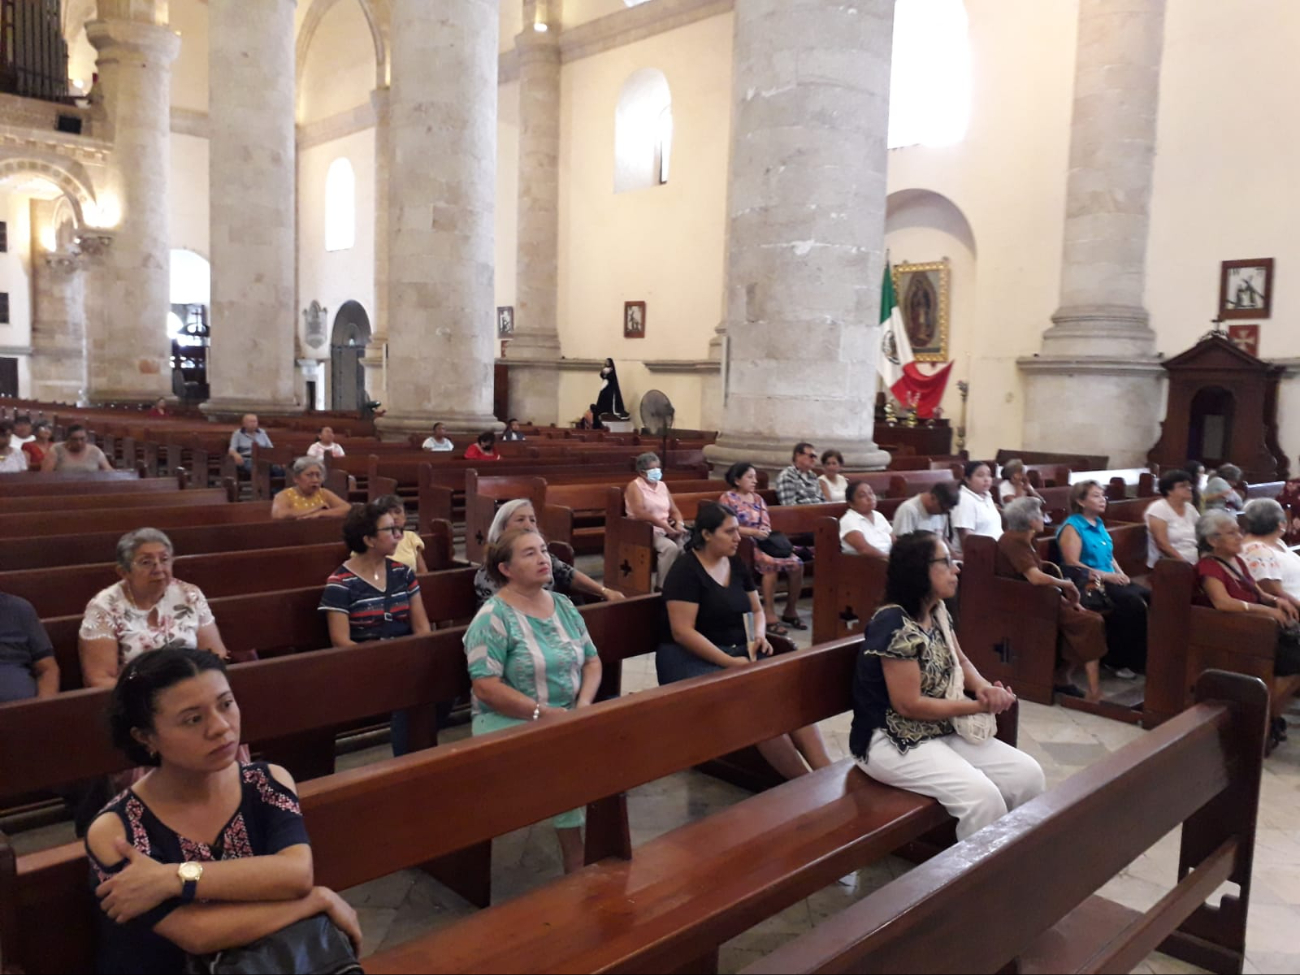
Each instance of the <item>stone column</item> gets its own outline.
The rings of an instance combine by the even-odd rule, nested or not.
[[[87,24],[87,36],[98,52],[98,82],[106,132],[114,145],[105,183],[97,195],[98,212],[89,216],[90,223],[114,229],[110,274],[106,276],[104,342],[93,350],[88,369],[88,397],[93,401],[146,401],[171,393],[170,345],[165,325],[170,303],[168,214],[167,209],[170,156],[170,65],[180,51],[180,37],[167,27],[167,0],[100,0],[100,19]]]
[[[365,389],[372,399],[387,403],[386,359],[388,338],[389,268],[391,182],[390,177],[391,149],[391,130],[389,100],[390,88],[386,85],[372,92],[371,99],[376,118],[375,141],[375,302],[371,338],[361,361],[365,374]]]
[[[87,385],[85,259],[75,251],[42,252],[33,261],[33,308],[31,338],[32,354],[30,362],[31,394],[35,399],[76,404],[83,395]]]
[[[742,458],[769,470],[789,465],[793,443],[806,439],[821,449],[838,448],[852,467],[884,467],[889,457],[873,444],[873,409],[879,341],[879,293],[883,262],[888,105],[893,16],[893,0],[745,0],[735,8],[732,141],[728,197],[727,342],[722,433],[718,443],[705,452],[716,470]]]
[[[1155,339],[1143,301],[1164,24],[1165,0],[1080,0],[1075,84],[1067,194],[1060,305],[1043,337],[1041,355],[1019,361],[1026,385],[1024,440],[1025,448],[1107,454],[1113,467],[1141,463],[1157,435],[1161,370],[1155,357]],[[1086,409],[1060,410],[1060,403],[1087,403]]]
[[[537,32],[538,12],[537,0],[524,0],[523,30],[516,40],[519,74],[519,158],[518,175],[515,327],[509,348],[511,414],[543,425],[557,422],[559,374],[556,364],[561,354],[557,323],[561,69],[559,42],[562,0],[550,0],[542,9],[548,30]]]
[[[475,432],[493,426],[494,232],[499,6],[496,0],[392,0],[392,82],[390,96],[391,163],[388,334],[388,414],[378,425],[389,434],[424,431],[438,418],[455,430]]]
[[[208,413],[295,412],[301,410],[295,387],[295,337],[297,333],[295,248],[296,244],[295,43],[294,20],[295,0],[209,0],[209,61],[213,81],[210,97],[210,201],[212,284],[212,329],[208,376],[212,397],[202,408]]]

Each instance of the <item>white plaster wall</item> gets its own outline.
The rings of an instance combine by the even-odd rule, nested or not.
[[[564,27],[569,28],[618,12],[627,8],[627,4],[622,0],[564,0],[563,15]]]
[[[170,173],[168,209],[170,236],[170,246],[174,249],[190,249],[206,257],[210,257],[209,140],[202,138],[173,132],[170,137]]]
[[[1221,261],[1269,256],[1276,259],[1271,319],[1233,320],[1261,324],[1260,353],[1266,359],[1300,358],[1300,240],[1294,229],[1300,206],[1300,118],[1295,111],[1294,94],[1300,87],[1300,64],[1295,55],[1295,41],[1300,35],[1300,5],[1286,0],[1241,0],[1232,6],[1229,25],[1223,6],[1208,0],[1183,0],[1168,5],[1162,71],[1146,299],[1160,351],[1171,357],[1194,345],[1217,314]],[[1281,444],[1293,461],[1300,449],[1300,378],[1284,381],[1279,413]]]
[[[301,81],[297,94],[298,122],[305,123],[320,120],[368,103],[375,85],[376,73],[375,51],[371,30],[360,5],[353,0],[336,4],[325,14],[317,28],[308,51]]]
[[[375,233],[375,131],[371,129],[299,152],[298,179],[299,230],[298,325],[300,337],[306,330],[301,313],[314,299],[328,309],[330,328],[340,306],[350,299],[363,305],[374,326],[375,303],[374,252]],[[339,157],[347,157],[355,170],[356,182],[357,223],[355,245],[348,250],[329,252],[325,250],[325,185],[329,165]],[[304,344],[303,353],[316,358],[329,358],[328,344],[320,350],[309,350]]]
[[[512,50],[515,46],[515,38],[523,28],[523,6],[524,0],[501,0],[501,7],[499,31],[499,51],[505,51]],[[567,15],[567,3],[565,12]]]
[[[0,191],[0,220],[7,222],[8,251],[0,254],[0,291],[9,293],[10,319],[9,324],[0,324],[0,349],[26,348],[31,344],[32,293],[31,262],[31,200],[26,196]],[[22,354],[19,358],[19,394],[25,396],[29,388],[28,356]],[[15,354],[11,351],[0,353],[7,357]]]
[[[206,113],[208,109],[209,76],[208,63],[208,6],[199,0],[171,0],[169,7],[169,26],[181,36],[181,52],[172,67],[171,97],[172,107]]]
[[[729,14],[711,18],[639,42],[565,64],[562,74],[559,333],[566,358],[616,358],[627,408],[635,412],[642,391],[681,384],[681,426],[697,425],[699,414],[699,377],[650,376],[636,364],[646,359],[704,359],[721,314],[725,248],[725,210],[730,129],[732,18]],[[671,89],[675,122],[670,183],[639,191],[614,195],[614,122],[619,93],[630,74],[648,66],[665,72]],[[599,379],[577,380],[565,373],[561,386],[561,416],[575,415],[594,399]],[[624,301],[647,301],[647,338],[623,339],[622,320]]]

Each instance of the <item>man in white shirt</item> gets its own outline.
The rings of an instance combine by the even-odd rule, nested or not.
[[[931,531],[951,546],[953,538],[950,513],[957,505],[959,497],[956,481],[935,484],[928,492],[916,495],[901,504],[896,511],[893,522],[893,534],[897,538],[918,530]]]
[[[14,473],[27,472],[29,467],[27,454],[17,445],[13,443],[12,426],[7,422],[1,422],[0,427],[0,473]]]
[[[27,415],[20,415],[15,417],[13,422],[12,445],[19,449],[25,444],[31,442],[35,439],[33,432],[31,418]]]
[[[433,428],[433,434],[423,442],[422,449],[435,452],[448,452],[454,450],[454,444],[445,436],[445,425],[438,421]]]

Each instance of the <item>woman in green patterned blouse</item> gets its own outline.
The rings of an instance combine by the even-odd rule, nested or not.
[[[957,820],[957,837],[963,839],[1044,791],[1043,771],[1032,757],[994,738],[978,742],[968,741],[955,733],[953,719],[963,715],[1002,713],[1016,701],[1010,689],[985,680],[965,656],[954,637],[943,600],[956,594],[959,570],[944,542],[932,533],[919,530],[899,538],[891,551],[884,604],[871,619],[855,673],[850,749],[860,768],[879,782],[936,798]],[[945,699],[959,665],[971,698]]]
[[[601,681],[601,662],[583,619],[567,596],[546,590],[552,578],[551,560],[542,536],[533,528],[509,530],[487,549],[485,566],[500,590],[484,603],[466,632],[464,643],[473,690],[472,734],[483,734],[533,721],[544,721],[593,703]],[[584,810],[578,809],[554,817],[566,874],[582,867]]]

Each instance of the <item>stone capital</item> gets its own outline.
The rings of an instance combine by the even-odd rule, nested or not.
[[[181,36],[167,26],[133,20],[115,19],[104,19],[89,22],[86,26],[87,38],[103,57],[111,58],[125,54],[143,55],[151,59],[156,67],[168,67],[181,52]]]
[[[86,266],[85,256],[81,252],[75,251],[42,252],[39,259],[43,269],[61,275],[71,275],[83,270]]]
[[[78,235],[77,242],[80,255],[90,258],[92,261],[106,256],[111,250],[116,236],[107,230],[95,229],[89,229]]]

